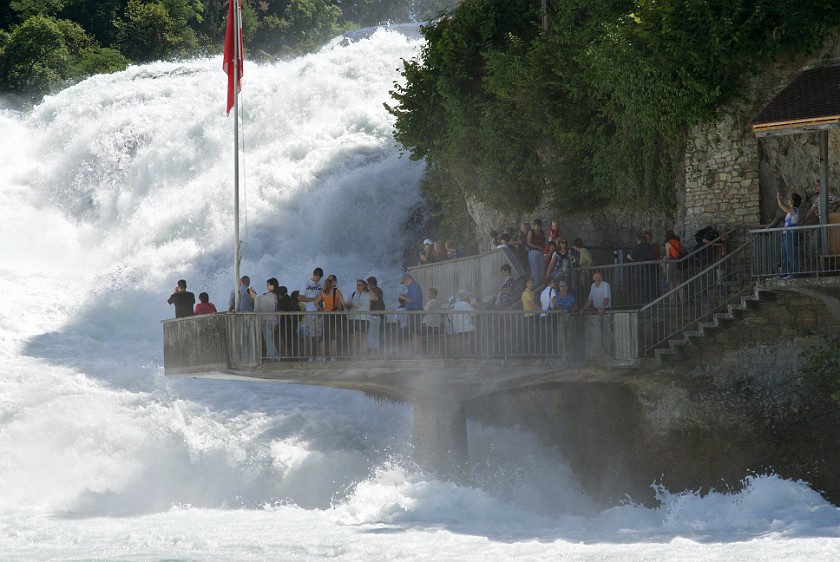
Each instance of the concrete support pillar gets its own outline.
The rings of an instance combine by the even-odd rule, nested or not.
[[[455,403],[440,399],[425,399],[414,402],[413,441],[415,459],[421,467],[446,476],[457,476],[466,465],[467,457],[467,425],[462,403]]]

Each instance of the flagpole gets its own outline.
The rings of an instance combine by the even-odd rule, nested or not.
[[[238,108],[239,62],[242,55],[240,51],[241,23],[240,0],[230,0],[234,5],[234,58],[233,63],[234,83],[234,145],[234,235],[235,241],[234,270],[235,280],[234,287],[235,311],[240,311],[240,293],[239,289],[240,279],[241,247],[240,240],[239,183],[239,115]]]

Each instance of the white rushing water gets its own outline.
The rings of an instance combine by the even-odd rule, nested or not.
[[[602,512],[585,495],[562,459],[519,431],[470,425],[470,461],[476,467],[472,485],[454,484],[417,471],[409,461],[411,406],[375,403],[354,392],[284,385],[164,378],[162,371],[160,320],[174,314],[164,302],[180,277],[224,308],[232,281],[231,121],[223,113],[225,79],[218,59],[133,67],[115,75],[95,77],[58,94],[24,115],[0,109],[0,257],[0,284],[5,305],[0,311],[0,560],[698,560],[828,560],[840,558],[840,511],[805,484],[768,476],[751,479],[740,493],[695,493],[652,489],[662,506],[650,509],[632,501]],[[282,64],[246,67],[243,89],[244,182],[243,267],[259,291],[271,275],[294,290],[317,265],[337,274],[345,287],[356,277],[376,274],[395,295],[406,220],[418,204],[422,165],[403,158],[391,135],[392,121],[382,105],[398,76],[399,59],[414,56],[420,43],[396,33],[378,32],[369,38]]]

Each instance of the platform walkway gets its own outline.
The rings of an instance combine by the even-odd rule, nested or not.
[[[684,281],[666,291],[663,266],[660,262],[616,264],[600,267],[612,287],[614,308],[601,316],[552,312],[529,315],[519,309],[499,310],[408,312],[383,311],[367,313],[379,321],[377,350],[362,349],[348,328],[352,313],[268,313],[218,314],[163,321],[165,375],[235,380],[255,380],[356,390],[375,396],[414,404],[414,444],[419,462],[446,473],[466,458],[466,425],[462,403],[476,397],[548,382],[609,381],[688,337],[698,337],[708,325],[728,316],[757,290],[801,290],[819,294],[820,286],[836,287],[840,275],[839,224],[800,228],[793,242],[785,229],[758,229],[727,232],[727,251],[719,255],[713,246],[681,260]],[[440,296],[468,287],[483,301],[490,301],[499,282],[498,268],[510,262],[517,278],[525,274],[508,251],[498,251],[411,270],[419,282],[443,286]],[[302,326],[315,320],[333,336],[336,344],[319,347],[319,339],[302,337]],[[418,338],[405,331],[413,316],[420,316],[438,331],[424,330]],[[580,300],[594,268],[581,268],[573,273]],[[791,278],[780,266],[781,247],[795,259]],[[262,334],[273,333],[279,354],[271,358]],[[838,299],[826,293],[824,297],[840,310]]]

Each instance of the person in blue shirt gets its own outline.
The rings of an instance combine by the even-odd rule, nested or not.
[[[576,312],[577,308],[575,296],[569,290],[569,284],[565,281],[560,281],[558,284],[558,292],[555,298],[556,305],[556,309],[565,312]]]
[[[415,281],[410,273],[405,273],[402,279],[402,283],[406,289],[398,296],[404,304],[405,311],[423,311],[423,291],[419,284]],[[419,354],[421,347],[421,340],[420,335],[422,314],[416,313],[408,314],[408,334],[411,338],[412,342],[412,346],[415,354]]]
[[[235,300],[236,296],[233,290],[231,291],[228,310],[230,312],[254,312],[254,305],[257,294],[250,286],[250,278],[247,276],[242,276],[240,280],[240,284],[238,288],[239,296],[239,304],[237,308]]]

